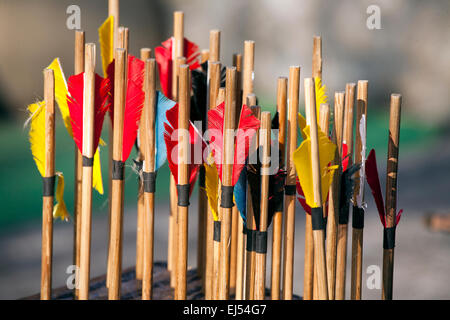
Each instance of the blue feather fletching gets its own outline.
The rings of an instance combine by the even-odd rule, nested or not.
[[[177,103],[169,99],[162,93],[158,90],[158,97],[156,111],[155,128],[156,138],[155,136],[156,151],[155,149],[156,154],[155,156],[156,160],[155,167],[155,172],[164,164],[167,159],[167,153],[166,146],[164,138],[164,123],[168,121],[165,113]]]

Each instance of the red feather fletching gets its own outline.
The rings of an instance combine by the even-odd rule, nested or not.
[[[342,146],[342,171],[346,171],[348,167],[349,162],[348,147],[346,143],[343,143]]]
[[[178,129],[178,123],[179,105],[177,104],[166,112],[168,123],[164,123],[165,130],[164,135],[167,151],[167,157],[170,170],[177,184],[178,184],[178,138],[176,130]],[[192,193],[199,169],[202,162],[202,158],[203,152],[206,147],[206,144],[193,124],[190,121],[189,126],[189,140],[190,144],[189,155],[189,174],[190,194]]]
[[[369,186],[372,192],[377,208],[380,218],[382,225],[386,228],[385,215],[385,211],[384,202],[382,194],[381,189],[377,167],[375,151],[373,148],[370,152],[368,157],[365,163],[365,167],[366,179]]]
[[[299,197],[297,197],[298,200],[305,211],[306,213],[311,214],[311,207],[306,203],[306,199],[305,198],[304,193],[300,184],[299,178],[297,176],[296,181],[296,187]]]
[[[365,168],[366,180],[370,188],[375,201],[380,218],[382,225],[386,228],[385,209],[384,202],[382,194],[380,182],[377,167],[375,151],[373,148],[370,152],[368,157],[365,163]],[[396,215],[395,224],[396,225],[399,223],[403,210],[402,208]]]
[[[232,185],[234,186],[238,180],[241,172],[245,165],[249,152],[249,148],[251,141],[255,135],[260,125],[260,121],[254,116],[250,108],[245,105],[243,105],[240,116],[239,125],[236,133],[234,159],[232,177]],[[224,102],[208,112],[208,131],[210,135],[210,145],[213,150],[215,163],[221,180],[222,180],[222,161],[224,118],[224,113],[225,105]]]
[[[122,161],[126,161],[132,149],[137,136],[137,135],[141,113],[145,97],[143,90],[144,72],[145,65],[143,61],[133,56],[129,55],[128,57],[127,74],[127,83],[125,109],[124,122],[124,130],[122,156]],[[111,83],[114,84],[114,59],[108,67],[107,73]],[[114,111],[114,88],[111,89],[111,103],[110,112],[111,122],[114,123],[113,119]]]
[[[71,76],[68,81],[68,88],[69,94],[67,98],[74,140],[81,153],[83,149],[82,145],[83,139],[83,107],[84,85],[84,72],[77,75]],[[93,152],[97,149],[100,137],[105,114],[108,109],[109,109],[110,105],[108,98],[111,88],[110,81],[107,77],[106,80],[97,74],[95,75],[94,123],[94,141],[93,145],[94,147]]]
[[[171,99],[172,89],[172,65],[173,61],[172,56],[172,37],[163,42],[161,46],[155,48],[155,56],[158,66],[161,88],[165,96]],[[189,64],[191,71],[200,67],[198,59],[200,54],[198,45],[184,38],[184,55],[186,58],[187,64]]]

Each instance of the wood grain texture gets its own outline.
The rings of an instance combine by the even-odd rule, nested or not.
[[[297,147],[297,126],[299,99],[300,67],[292,65],[289,69],[289,75],[288,96],[289,102],[288,109],[287,132],[286,167],[287,176],[286,177],[286,185],[296,185],[296,172],[293,158],[293,154]],[[284,300],[292,300],[293,294],[293,281],[294,259],[295,224],[295,195],[285,195],[285,205],[284,209],[285,217],[284,242],[283,280],[283,291],[282,295]]]
[[[314,199],[315,205],[320,208],[322,207],[323,201],[321,193],[321,174],[320,170],[318,134],[317,115],[315,111],[315,86],[313,78],[307,78],[304,83],[305,87],[305,107],[309,110],[310,122],[311,155],[312,172]],[[317,287],[318,291],[317,296],[320,300],[328,300],[328,292],[326,268],[325,249],[325,239],[324,230],[313,230],[314,260],[314,269],[317,274]]]
[[[389,228],[395,227],[397,210],[397,184],[398,164],[399,146],[400,130],[401,110],[402,96],[399,94],[393,94],[392,93],[390,103],[389,139],[388,142],[387,169],[386,188],[386,227]],[[383,276],[382,299],[385,300],[393,300],[393,283],[394,261],[394,249],[384,249],[383,254]]]
[[[212,212],[208,204],[208,209],[206,220],[206,244],[205,279],[205,300],[211,300],[214,298],[213,291],[214,283],[216,278],[214,276],[214,245],[215,241],[213,241],[213,227],[214,221]],[[209,78],[210,76],[209,85],[209,101],[208,109],[211,110],[217,106],[216,100],[217,98],[220,85],[220,78],[221,62],[211,62],[208,64],[209,68]]]
[[[82,191],[81,230],[79,284],[79,300],[85,300],[89,298],[90,259],[91,231],[92,192],[92,167],[83,167],[82,174]],[[94,153],[93,147],[94,139],[94,102],[95,94],[94,90],[95,86],[95,56],[96,52],[94,43],[88,43],[85,47],[85,64],[83,114],[83,156],[92,158]]]
[[[280,300],[280,288],[282,249],[282,239],[283,217],[283,212],[274,212],[273,221],[272,252],[271,283],[271,296],[272,300]],[[286,137],[286,122],[287,100],[287,77],[279,77],[277,81],[277,108],[279,123],[279,127],[278,138],[280,158],[279,161],[279,168],[284,169],[285,161],[284,163],[286,147],[285,149]]]
[[[269,177],[271,145],[271,117],[270,112],[262,112],[261,117],[260,144],[263,153],[261,161],[262,162],[261,173],[261,196],[260,219],[259,232],[267,232],[268,221],[269,189]],[[256,266],[255,271],[255,281],[254,300],[264,300],[265,296],[266,262],[266,253],[262,253],[256,252],[255,257]]]
[[[209,61],[214,62],[216,62],[220,61],[220,34],[221,36],[220,30],[215,29],[210,31],[209,40]]]
[[[82,167],[82,154],[74,142],[75,158],[74,187],[74,210],[73,214],[74,220],[74,252],[73,265],[80,267],[81,228],[81,205]],[[74,74],[78,74],[84,71],[84,61],[85,35],[84,31],[75,31],[75,41],[74,64]],[[78,297],[78,289],[74,288],[75,296]]]
[[[345,300],[345,294],[347,258],[348,234],[348,224],[338,224],[337,246],[336,285],[335,300]],[[355,89],[356,85],[353,83],[346,84],[344,110],[344,118],[343,143],[347,143],[348,153],[348,165],[350,166],[353,162],[353,135],[354,109]]]
[[[228,67],[226,73],[226,92],[224,118],[223,155],[222,162],[223,166],[222,181],[223,186],[232,186],[232,181],[234,157],[234,136],[236,112],[236,67]],[[219,294],[218,298],[221,300],[227,300],[229,296],[230,247],[231,237],[231,226],[232,208],[224,208],[220,207],[222,219],[221,224],[220,262],[219,269]]]
[[[247,300],[254,300],[255,276],[255,259],[256,255],[255,251],[246,251],[245,283],[245,295]],[[247,230],[253,230],[253,231],[257,229],[254,209],[253,207],[252,194],[250,190],[250,184],[247,187],[247,197],[246,220],[246,226]],[[261,108],[258,106],[256,106],[256,94],[249,94],[247,97],[247,105],[252,105],[251,109],[253,114],[256,118],[260,119],[261,113]],[[249,157],[256,152],[259,146],[259,130],[257,130],[255,137],[252,141],[249,148]],[[257,188],[260,186],[252,186]]]
[[[109,247],[109,268],[110,275],[108,278],[109,283],[108,296],[110,300],[116,300],[120,298],[120,292],[122,264],[122,247],[123,225],[123,194],[124,180],[111,180],[111,219]],[[125,101],[126,89],[126,72],[127,50],[119,48],[115,50],[115,72],[114,95],[114,116],[113,147],[113,161],[122,161],[122,154],[124,122]]]
[[[53,196],[43,196],[42,217],[42,236],[41,259],[41,291],[40,296],[41,300],[50,300],[52,295],[52,265],[53,243]],[[44,85],[45,117],[44,121],[45,129],[45,150],[44,177],[53,177],[55,174],[55,166],[54,162],[55,154],[55,83],[53,70],[48,69],[43,70]]]
[[[137,219],[136,242],[136,276],[138,280],[142,280],[143,260],[143,250],[144,244],[143,240],[144,234],[144,205],[144,193],[142,180],[139,176],[138,181],[137,211]],[[141,117],[139,127],[139,148],[137,158],[138,161],[143,161],[144,157],[143,145],[144,127],[143,123],[145,118]],[[150,58],[151,53],[151,49],[147,48],[142,48],[140,51],[140,59],[145,62],[146,60]]]
[[[145,59],[144,85],[145,101],[144,99],[143,114],[141,119],[142,133],[141,137],[142,141],[141,149],[143,156],[143,172],[154,172],[155,168],[155,142],[156,92],[156,59]],[[144,197],[143,228],[143,247],[142,258],[143,262],[142,279],[142,300],[151,299],[153,291],[152,285],[153,275],[154,229],[154,193],[144,192],[143,199]]]
[[[351,276],[351,292],[350,296],[352,300],[361,300],[362,282],[363,236],[363,229],[356,228],[352,228],[352,253]],[[362,163],[363,159],[363,145],[363,141],[366,141],[366,137],[361,137],[360,125],[363,115],[365,120],[365,126],[367,123],[368,81],[358,81],[357,88],[356,120],[355,151],[355,163]],[[363,203],[358,203],[358,196],[361,192],[361,202],[364,201],[364,189],[360,190],[360,171],[357,171],[354,176],[354,182],[355,184],[353,196],[353,204],[360,207]]]
[[[336,276],[337,241],[338,216],[339,212],[340,180],[342,167],[341,166],[342,134],[343,130],[344,104],[344,92],[336,92],[334,98],[334,122],[331,139],[333,143],[337,145],[335,158],[331,165],[339,165],[338,169],[334,171],[333,181],[329,191],[328,215],[327,224],[326,250],[327,270],[327,277],[329,300],[335,300]]]
[[[179,95],[178,142],[179,147],[178,150],[178,185],[184,185],[189,184],[189,164],[188,151],[190,147],[189,140],[189,126],[190,104],[190,72],[188,64],[181,64],[179,67]],[[185,300],[186,296],[187,280],[186,281],[187,265],[188,243],[188,219],[189,207],[178,206],[178,231],[177,268],[177,279],[175,291],[175,299],[180,300]]]

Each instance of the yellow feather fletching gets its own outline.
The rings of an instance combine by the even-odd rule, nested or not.
[[[214,221],[218,221],[218,194],[219,180],[217,168],[214,162],[211,153],[208,159],[204,164],[205,170],[205,188],[208,198],[208,202],[214,218]]]
[[[30,119],[31,121],[29,133],[29,139],[31,146],[31,150],[33,157],[41,176],[45,176],[45,105],[44,101],[41,101],[36,103],[28,105],[28,110],[30,114]]]
[[[57,186],[55,196],[56,203],[53,210],[53,218],[55,219],[59,218],[64,221],[68,221],[70,216],[68,212],[63,198],[64,192],[64,177],[62,173],[60,172],[56,172],[57,180]]]
[[[322,85],[322,83],[321,78],[316,77],[315,79],[314,77],[315,83],[315,99],[316,103],[317,119],[321,118],[320,117],[320,105],[328,102],[328,98],[326,95],[326,86]]]
[[[101,170],[100,151],[100,146],[98,146],[96,151],[94,155],[93,170],[93,187],[97,190],[99,194],[103,195],[104,191],[103,189],[102,176]]]
[[[303,130],[307,138],[302,143],[298,149],[294,153],[294,162],[301,186],[305,196],[306,203],[312,208],[318,206],[314,200],[312,171],[311,154],[310,126],[306,126]],[[321,191],[322,201],[325,202],[329,188],[332,182],[334,170],[336,170],[337,166],[327,166],[334,159],[335,155],[336,147],[321,130],[318,130],[319,140],[319,150],[321,178]]]
[[[107,77],[107,69],[109,65],[113,60],[113,52],[114,30],[114,16],[109,16],[101,26],[98,30],[99,34],[99,39],[101,51],[102,64],[104,76]]]
[[[31,121],[29,135],[29,139],[30,141],[32,154],[41,176],[45,177],[45,105],[44,101],[29,105],[28,109],[30,113]],[[54,207],[53,214],[53,218],[60,218],[67,221],[69,216],[63,197],[64,191],[64,178],[62,172],[57,172],[57,186],[55,196],[56,203]]]
[[[59,58],[55,58],[52,62],[48,67],[48,69],[52,69],[54,71],[55,87],[55,99],[57,103],[63,119],[66,128],[70,135],[73,136],[71,124],[71,120],[67,100],[68,91],[65,77],[60,63]]]
[[[73,137],[70,114],[68,106],[67,99],[68,91],[67,84],[61,64],[59,58],[55,58],[52,62],[47,68],[54,70],[55,84],[55,99],[57,103],[63,119],[66,128],[70,136]],[[104,191],[103,188],[101,168],[99,151],[98,148],[94,156],[93,177],[93,187],[102,195]],[[106,145],[106,143],[100,138],[100,145]]]
[[[300,114],[302,113],[298,113],[298,125],[300,129],[300,132],[304,141],[305,140],[307,139],[306,133],[305,135],[304,130],[306,126],[306,119]]]

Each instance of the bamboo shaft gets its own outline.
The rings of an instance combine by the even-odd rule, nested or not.
[[[112,198],[112,188],[113,190],[112,181],[113,141],[114,140],[113,133],[113,125],[112,121],[109,130],[109,140],[110,144],[109,153],[109,169],[108,173],[109,189],[109,215],[108,228],[111,233],[111,214],[112,210],[111,206],[113,201]],[[123,27],[119,27],[117,18],[117,27],[116,24],[116,19],[114,18],[114,50],[117,48],[125,49],[128,53],[129,36],[129,32],[128,28]],[[110,276],[112,273],[110,269],[113,264],[110,261],[110,251],[108,251],[108,257],[106,282],[106,286],[109,287],[110,280]],[[112,9],[114,17],[119,14],[118,7],[118,0],[117,1],[117,5],[115,2]],[[108,239],[108,247],[112,249],[112,245],[110,244],[111,234],[109,234]],[[113,82],[111,85],[114,86]]]
[[[198,252],[197,259],[198,257],[197,267],[199,274],[203,280],[203,286],[205,293],[209,290],[206,278],[207,277],[208,241],[212,241],[207,237],[208,233],[208,219],[207,215],[212,213],[209,211],[207,195],[205,189],[199,188],[199,219],[198,223],[199,227],[198,248]],[[210,32],[208,56],[204,59],[202,56],[202,61],[208,61],[207,86],[207,110],[210,106],[210,93],[211,71],[211,63],[219,61],[220,57],[220,30],[211,30]],[[220,75],[219,76],[219,87],[220,85]],[[220,67],[218,72],[220,73]],[[205,127],[207,128],[207,122]]]
[[[232,180],[234,156],[234,138],[236,103],[236,67],[228,67],[226,73],[226,88],[225,101],[224,122],[223,151],[222,166],[223,164],[222,182],[223,186],[232,186]],[[221,208],[221,234],[220,249],[219,280],[219,293],[218,298],[222,300],[227,300],[229,296],[230,247],[231,233],[231,226],[232,208]]]
[[[175,11],[173,16],[174,18],[174,23],[173,27],[174,29],[174,33],[172,47],[172,62],[176,62],[177,58],[184,56],[184,13],[180,11]],[[176,80],[177,82],[177,76],[178,68],[175,64],[172,69],[172,99],[176,99],[178,90]]]
[[[246,238],[245,234],[241,234],[244,230],[244,225],[242,220],[239,223],[238,229],[242,230],[238,236],[239,240],[238,247],[237,268],[236,273],[236,292],[235,294],[236,300],[244,300],[247,294],[246,289],[247,285],[246,280],[246,270],[248,265],[247,254],[245,251],[245,246]],[[242,98],[240,102],[243,105],[247,100],[247,96],[253,92],[253,75],[254,65],[255,43],[256,42],[248,40],[244,42],[244,50],[242,70]]]
[[[206,298],[206,291],[208,291],[206,282],[207,272],[207,258],[208,236],[207,238],[208,221],[207,217],[208,213],[208,202],[206,190],[202,188],[199,188],[199,205],[198,226],[199,234],[198,241],[197,270],[200,277],[201,275],[203,282],[203,286]],[[208,56],[204,59],[208,61],[207,86],[207,108],[209,108],[210,100],[210,94],[211,68],[210,63],[219,61],[220,55],[220,30],[211,30],[210,32]],[[219,87],[220,85],[220,79],[219,81]]]
[[[122,246],[123,224],[123,180],[111,180],[111,217],[109,261],[110,281],[108,291],[108,297],[111,301],[120,299],[122,260]],[[127,50],[121,48],[115,50],[115,61],[114,106],[114,120],[113,143],[113,161],[123,161],[122,156],[124,121],[125,98],[126,86],[126,72]]]
[[[239,223],[240,215],[237,206],[234,206],[232,210],[232,222],[231,235],[230,258],[230,278],[229,282],[230,290],[230,295],[235,294],[236,284],[237,263],[238,257],[237,259],[238,251],[237,253],[238,245],[239,233],[243,230],[239,228]],[[235,128],[238,128],[241,108],[241,101],[242,83],[241,79],[242,65],[242,54],[233,54],[233,66],[236,67],[236,86],[235,103],[236,107],[235,118]]]
[[[208,205],[208,210],[206,220],[206,244],[205,279],[205,299],[208,300],[215,298],[213,294],[214,273],[214,249],[215,241],[213,241],[213,215],[211,210]],[[213,109],[217,105],[216,100],[218,93],[220,85],[220,72],[221,66],[220,62],[210,62],[209,65],[209,74],[210,78],[209,85],[209,110]]]
[[[119,18],[119,0],[109,0],[108,3],[108,8],[109,12],[108,15],[114,17],[113,26],[114,33],[113,42],[114,40],[113,46],[114,50],[118,45],[118,38]]]
[[[214,62],[216,62],[220,60],[220,31],[215,29],[210,31],[209,44],[209,61]]]
[[[262,112],[261,117],[260,144],[263,150],[261,174],[262,174],[261,181],[261,206],[259,232],[267,232],[268,219],[269,189],[269,177],[271,145],[271,117],[270,112]],[[255,269],[255,287],[254,298],[257,300],[264,300],[265,298],[266,259],[266,253],[261,253],[257,252],[255,259],[256,264]]]
[[[190,71],[188,65],[182,64],[179,68],[179,113],[178,126],[179,130],[178,137],[178,143],[182,147],[178,149],[178,185],[185,185],[189,183],[189,160],[188,156],[189,142],[189,125],[190,103]],[[177,262],[177,278],[175,299],[180,300],[186,300],[187,279],[186,281],[187,267],[188,239],[188,207],[178,205],[178,239]]]
[[[280,300],[280,287],[281,269],[282,245],[283,212],[280,211],[274,213],[273,220],[272,252],[271,284],[271,300]],[[287,87],[287,78],[283,77],[279,77],[277,81],[277,108],[279,123],[279,127],[278,138],[280,154],[279,168],[284,168],[284,167],[286,132],[286,121]]]
[[[314,202],[317,207],[322,207],[321,182],[321,177],[319,155],[318,131],[315,107],[315,86],[313,78],[307,78],[305,81],[305,107],[309,110],[310,124],[311,150],[312,175],[313,181]],[[317,274],[317,279],[318,299],[323,300],[328,299],[328,293],[326,267],[325,252],[325,245],[324,230],[313,230],[314,259],[315,271]]]
[[[89,298],[90,253],[91,231],[92,190],[92,167],[84,166],[82,174],[82,194],[81,231],[80,266],[79,299],[84,300]],[[83,116],[83,143],[82,141],[83,157],[92,158],[94,153],[93,147],[94,139],[94,99],[95,95],[94,91],[95,83],[95,45],[91,43],[85,45],[85,64],[84,87]]]
[[[41,274],[41,300],[50,300],[52,291],[52,264],[53,242],[53,196],[43,196],[42,223]],[[45,69],[43,73],[44,78],[45,124],[45,150],[44,177],[46,178],[55,176],[54,162],[55,146],[55,134],[54,130],[55,126],[54,120],[55,112],[55,86],[53,69]]]
[[[144,218],[145,212],[143,184],[140,176],[138,182],[137,212],[136,253],[136,279],[142,280],[144,247],[143,236],[144,238]],[[138,161],[143,161],[144,157],[143,146],[144,126],[143,124],[144,120],[141,116],[139,127],[139,138],[138,136],[139,144]],[[142,48],[140,52],[141,54],[140,59],[145,62],[146,60],[150,58],[151,53],[151,49],[147,48]]]
[[[397,184],[398,162],[399,147],[400,125],[400,119],[402,96],[399,94],[392,94],[390,104],[389,138],[388,143],[387,169],[386,190],[386,228],[392,228],[396,226],[397,202]],[[383,276],[382,299],[385,300],[393,300],[393,282],[394,260],[394,248],[391,249],[384,249],[383,256]]]
[[[363,235],[363,228],[358,228],[352,227],[352,247],[351,280],[351,300],[361,300],[362,281]],[[367,93],[368,81],[358,81],[357,92],[356,119],[355,153],[355,163],[361,163],[362,165],[363,157],[362,152],[365,152],[365,147],[363,144],[366,137],[361,137],[361,121],[366,121],[367,117]],[[364,189],[360,186],[361,179],[360,171],[357,171],[354,176],[354,183],[353,204],[358,207],[362,207]]]
[[[246,273],[245,286],[246,284],[245,295],[248,301],[254,299],[255,277],[255,261],[256,255],[255,251],[246,251]],[[248,185],[247,192],[247,203],[246,216],[247,230],[255,231],[257,228],[255,217],[255,212],[253,207],[252,194],[250,188],[259,188],[259,186],[254,186]],[[255,117],[259,119],[261,114],[261,109],[259,106],[255,106],[256,104],[256,94],[249,94],[247,97],[247,104],[252,106],[251,108]],[[249,151],[249,155],[252,156],[257,152],[259,144],[259,133],[257,133],[250,146]]]
[[[176,288],[177,281],[178,265],[179,258],[178,253],[179,251],[178,246],[180,242],[178,236],[179,228],[178,224],[179,220],[178,213],[177,197],[175,180],[174,177],[171,181],[170,192],[171,200],[171,208],[173,208],[172,221],[172,247],[171,251],[172,257],[172,265],[171,282],[171,286]],[[186,63],[186,57],[178,57],[175,61],[175,80],[174,78],[175,94],[174,96],[177,101],[179,98],[179,92],[180,88],[179,77],[179,72],[180,66]]]
[[[308,285],[304,288],[306,300],[312,299],[311,298],[315,300],[318,299],[317,278],[317,274],[311,266],[314,265],[313,242],[311,219],[311,217],[307,215],[306,220],[305,227],[308,227],[305,231],[305,266],[304,283]],[[322,46],[321,37],[316,36],[313,38],[312,73],[312,77],[317,78],[322,78]],[[310,120],[308,112],[306,116],[308,124],[310,123]]]
[[[168,247],[168,268],[171,273],[171,279],[170,281],[171,287],[175,287],[176,283],[177,257],[177,243],[178,245],[177,234],[178,230],[177,223],[177,202],[176,187],[174,178],[170,173],[170,206],[169,227],[168,238],[169,236]],[[178,62],[177,58],[184,56],[184,12],[176,11],[173,16],[174,19],[173,24],[174,35],[172,45],[172,79],[170,97],[168,97],[177,102],[178,92],[178,79],[177,75],[178,71]]]
[[[143,152],[143,172],[154,172],[155,168],[155,136],[156,78],[156,60],[146,58],[145,63],[144,88],[145,96],[141,125],[143,129],[142,132],[142,144],[141,149]],[[152,298],[153,261],[154,233],[154,193],[144,192],[143,236],[143,269],[142,300],[148,300]]]
[[[336,278],[336,285],[335,300],[341,300],[345,299],[346,272],[347,260],[348,225],[347,223],[338,225],[337,246]],[[346,86],[345,95],[344,118],[343,143],[347,143],[348,153],[348,165],[353,164],[353,124],[355,87],[355,83],[348,83]]]
[[[341,161],[340,157],[340,153],[342,142],[344,99],[344,92],[336,92],[334,100],[334,124],[332,132],[332,142],[338,146],[334,160],[331,164],[340,166],[334,173],[332,185],[330,186],[329,193],[329,198],[326,241],[327,277],[329,300],[335,300],[336,270],[337,240],[338,217],[339,213],[339,203],[340,173],[341,169],[340,165]]]
[[[219,275],[220,253],[220,241],[214,241],[213,248],[213,282],[214,280],[213,287],[213,299],[219,299],[219,292],[220,280]],[[226,90],[224,87],[220,87],[218,92],[216,102],[217,105],[219,105],[225,101],[225,94]],[[221,222],[222,218],[222,211],[219,206],[218,211],[218,221]],[[218,198],[220,204],[221,195],[220,191],[221,189],[221,182],[219,181],[218,189],[219,199]]]
[[[313,50],[312,71],[312,77],[317,78],[315,77],[322,78],[322,44],[321,37],[316,35],[313,39]]]
[[[287,131],[286,170],[287,174],[286,179],[286,185],[296,185],[296,175],[293,154],[297,147],[297,122],[298,116],[299,94],[300,67],[296,66],[289,67],[289,76],[288,95],[289,99],[288,112]],[[285,222],[284,239],[283,284],[283,300],[292,300],[293,288],[294,245],[295,237],[295,195],[285,195],[285,206],[284,210],[286,218]]]
[[[82,155],[75,143],[74,150],[75,148],[75,170],[74,177],[75,177],[74,194],[74,260],[73,264],[79,268],[80,264],[81,227],[81,209],[82,205],[81,200],[82,172]],[[84,71],[84,58],[85,36],[84,31],[75,31],[75,64],[74,73],[78,74]],[[76,285],[74,295],[76,300],[78,297],[78,289]]]
[[[255,46],[255,42],[250,40],[244,41],[244,50],[243,73],[243,93],[242,98],[244,103],[249,93],[253,93],[253,86],[254,64]]]
[[[202,64],[208,61],[209,59],[209,50],[207,49],[203,49],[200,54],[200,58],[201,64]]]

